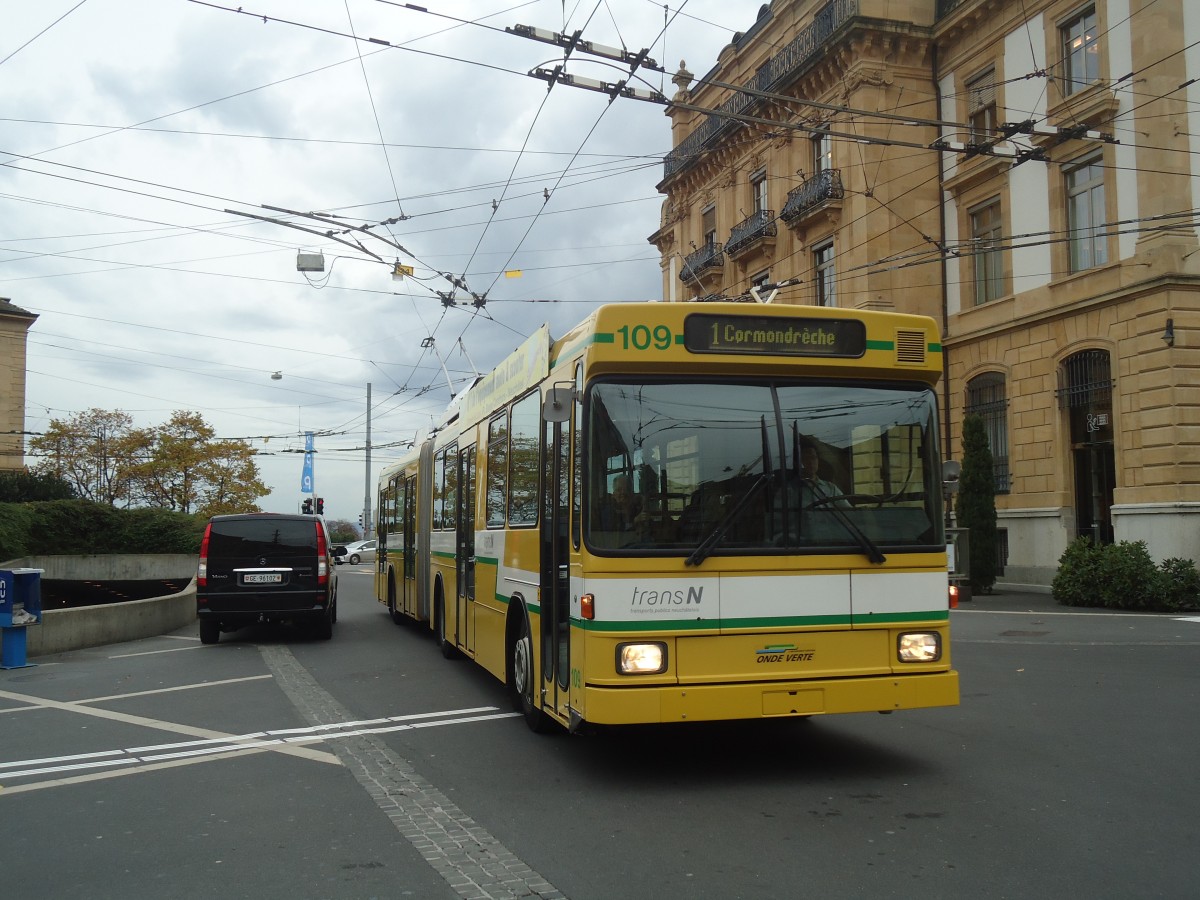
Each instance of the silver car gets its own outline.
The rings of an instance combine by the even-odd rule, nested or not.
[[[354,542],[345,545],[345,553],[338,557],[338,563],[357,564],[363,561],[374,562],[376,555],[377,540],[372,539]]]

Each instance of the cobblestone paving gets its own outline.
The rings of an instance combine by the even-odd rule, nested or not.
[[[415,771],[409,762],[391,750],[377,735],[359,735],[330,741],[328,745],[389,818],[394,826],[461,897],[473,900],[509,900],[513,898],[541,898],[545,900],[566,900],[565,895],[527,865]],[[286,647],[266,646],[260,650],[276,681],[302,716],[314,725],[353,721],[348,711],[322,689]]]

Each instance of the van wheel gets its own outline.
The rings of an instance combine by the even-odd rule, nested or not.
[[[219,642],[220,630],[220,624],[218,621],[209,619],[201,619],[199,623],[199,633],[202,644],[215,644]]]
[[[520,633],[509,649],[510,689],[513,695],[514,707],[522,713],[529,728],[536,733],[545,733],[549,728],[552,720],[540,709],[536,707],[535,698],[536,686],[534,668],[533,646],[527,616],[523,613]]]
[[[320,618],[316,623],[315,633],[317,638],[321,640],[328,640],[332,638],[333,632],[333,617],[332,612]]]

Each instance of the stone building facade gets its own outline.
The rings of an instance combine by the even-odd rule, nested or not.
[[[27,332],[38,316],[14,305],[6,298],[0,297],[0,470],[19,469],[24,466],[24,429]]]
[[[1200,3],[1174,0],[774,0],[722,51],[711,72],[697,79],[681,65],[669,114],[674,139],[659,188],[665,197],[660,228],[649,238],[661,252],[665,300],[746,295],[755,285],[778,286],[773,302],[894,310],[932,315],[941,325],[947,370],[943,385],[946,454],[961,456],[961,421],[968,411],[983,416],[995,460],[1002,582],[1046,588],[1069,541],[1083,533],[1102,541],[1145,540],[1154,558],[1200,558],[1200,161]]]

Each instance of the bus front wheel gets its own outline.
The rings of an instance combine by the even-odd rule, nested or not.
[[[551,720],[536,704],[535,696],[536,682],[534,670],[533,645],[527,616],[522,615],[520,633],[509,649],[511,681],[511,687],[515,708],[522,713],[529,728],[537,734],[548,730]]]
[[[439,591],[435,609],[436,625],[436,638],[442,657],[448,660],[455,659],[457,655],[455,645],[448,640],[447,636],[444,599]]]

